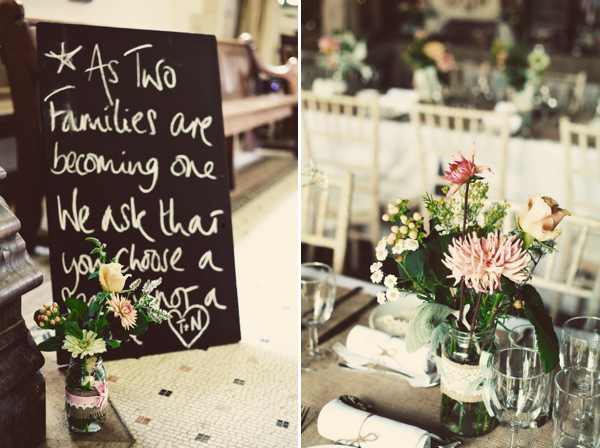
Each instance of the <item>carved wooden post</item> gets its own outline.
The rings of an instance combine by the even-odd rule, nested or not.
[[[39,370],[44,365],[44,358],[35,345],[21,314],[21,295],[42,284],[42,275],[25,250],[25,242],[17,232],[20,227],[20,222],[7,206],[5,201],[0,196],[0,447],[20,448],[36,447],[44,441],[46,429],[45,392],[45,381]],[[0,181],[6,177],[6,173],[0,166]]]

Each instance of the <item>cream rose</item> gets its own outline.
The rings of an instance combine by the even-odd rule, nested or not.
[[[544,242],[556,238],[562,233],[562,229],[556,227],[566,215],[570,215],[570,211],[559,208],[558,203],[550,197],[542,197],[538,194],[532,196],[519,212],[518,219],[519,228],[540,242]]]
[[[98,275],[101,286],[104,291],[113,292],[119,292],[123,291],[127,277],[132,276],[129,274],[123,276],[121,272],[122,265],[118,263],[110,263],[108,264],[101,264]]]
[[[442,43],[435,41],[426,43],[423,47],[423,53],[427,56],[436,61],[440,60],[445,54],[445,47]]]

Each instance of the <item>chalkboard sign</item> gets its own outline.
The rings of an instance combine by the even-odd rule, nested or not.
[[[106,252],[124,266],[124,272],[144,281],[161,277],[163,281],[156,295],[161,301],[161,307],[174,315],[167,323],[151,326],[147,332],[106,353],[108,359],[131,357],[231,343],[240,341],[240,333],[231,225],[231,209],[228,183],[216,41],[215,36],[49,23],[38,23],[37,32],[43,136],[47,168],[47,204],[53,296],[60,305],[69,296],[89,301],[100,289],[97,280],[87,280],[96,257],[88,255],[94,246],[84,239],[92,236],[107,244]],[[59,362],[66,362],[68,353],[59,353]]]

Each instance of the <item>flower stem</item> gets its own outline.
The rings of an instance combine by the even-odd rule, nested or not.
[[[497,293],[494,298],[494,301],[490,315],[490,317],[487,324],[487,328],[490,328],[492,324],[495,317],[495,315],[498,309],[498,305],[499,297],[500,297]]]
[[[463,218],[463,224],[462,237],[464,240],[466,233],[466,229],[468,204],[469,182],[467,181],[465,189],[465,198]],[[459,317],[458,321],[459,326],[462,322],[463,316],[463,299],[465,283],[464,275],[461,279],[461,288],[459,306]]]
[[[405,267],[401,261],[398,265],[401,266],[403,270],[407,276],[409,280],[413,283],[414,287],[415,287],[434,301],[436,300],[430,296],[432,295],[429,292],[422,288],[420,284],[416,281],[413,278],[410,274]]]
[[[464,239],[466,232],[467,215],[468,207],[468,200],[469,186],[469,182],[468,180],[466,184],[465,195],[464,209],[463,218],[463,225],[462,236]]]
[[[481,292],[480,291],[478,297],[473,316],[471,322],[471,327],[469,331],[469,338],[470,338],[474,330],[475,325],[477,318],[477,316],[481,301],[483,293]]]
[[[465,279],[463,276],[461,279],[461,289],[460,293],[459,310],[459,314],[458,323],[459,327],[462,324],[463,320],[463,298],[465,283]]]

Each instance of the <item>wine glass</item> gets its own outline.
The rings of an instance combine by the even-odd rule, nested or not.
[[[317,262],[311,262],[301,264],[301,322],[303,326],[308,328],[309,343],[307,349],[302,352],[301,365],[302,370],[320,370],[330,366],[337,360],[337,355],[329,348],[319,348],[318,343],[318,334],[317,327],[329,319],[333,310],[336,293],[336,287],[334,273],[331,267],[325,264]]]
[[[600,319],[595,317],[576,317],[569,320],[564,324],[562,334],[560,349],[560,363],[562,368],[574,366],[579,366],[586,367],[593,370],[600,370]]]
[[[554,448],[595,448],[600,446],[600,372],[579,366],[565,367],[555,376],[555,385],[553,415],[554,422],[552,439]]]
[[[489,395],[489,403],[496,417],[502,425],[509,428],[511,432],[510,448],[518,448],[517,434],[518,430],[529,426],[536,418],[542,410],[543,403],[548,393],[549,375],[545,373],[539,353],[533,349],[518,347],[509,347],[496,352],[491,360],[490,367],[485,385],[486,391]]]
[[[519,347],[528,348],[533,350],[537,350],[537,339],[534,326],[530,324],[523,325],[520,325],[514,328],[508,333],[509,347]],[[542,405],[542,410],[538,416],[527,428],[535,429],[544,425],[550,418],[550,414],[552,390],[552,382],[551,379],[548,393]]]

